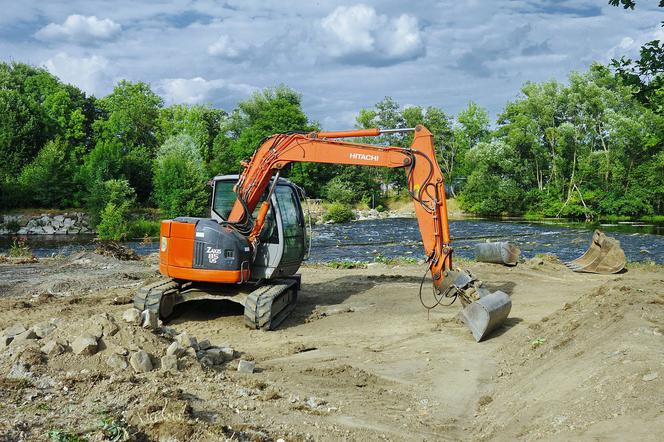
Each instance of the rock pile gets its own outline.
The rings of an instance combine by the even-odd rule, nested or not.
[[[110,369],[114,371],[132,370],[136,374],[146,373],[159,369],[164,372],[176,372],[194,361],[205,367],[220,366],[235,359],[237,354],[230,345],[214,346],[207,339],[199,341],[185,332],[178,334],[174,329],[162,326],[155,313],[131,308],[122,313],[120,322],[108,313],[97,314],[85,320],[69,323],[56,319],[36,324],[28,328],[25,324],[17,323],[0,332],[0,356],[7,355],[19,364],[30,358],[40,363],[54,359],[59,364],[78,368],[83,366],[97,370]],[[253,372],[253,366],[249,369],[240,370]]]
[[[0,217],[0,234],[9,234],[14,233],[24,235],[34,235],[73,234],[89,234],[94,233],[89,224],[88,216],[82,212],[71,212],[57,215],[43,214],[32,216],[19,214],[15,215],[4,215]]]

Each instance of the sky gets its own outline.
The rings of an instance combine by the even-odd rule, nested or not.
[[[613,57],[636,55],[642,43],[664,36],[660,23],[664,17],[655,0],[640,0],[633,12],[609,6],[607,0],[561,0],[355,1],[160,0],[146,1],[124,0],[0,0],[0,60],[41,65],[61,79],[99,97],[109,93],[119,80],[146,81],[167,103],[208,104],[230,111],[239,102],[262,88],[284,84],[301,93],[304,111],[328,130],[353,127],[358,110],[370,107],[388,95],[404,106],[436,106],[453,115],[473,101],[497,115],[508,101],[517,99],[521,85],[526,81],[565,80],[571,70],[584,71],[594,60],[605,64]]]

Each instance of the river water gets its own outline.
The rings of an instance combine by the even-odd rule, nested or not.
[[[629,223],[594,225],[583,223],[565,223],[549,221],[498,220],[469,219],[449,222],[455,255],[467,258],[474,258],[473,246],[479,242],[489,241],[511,241],[520,247],[523,257],[530,258],[540,253],[554,254],[564,261],[573,259],[581,255],[588,247],[594,228],[599,228],[620,241],[629,261],[653,261],[664,265],[664,226],[644,223]],[[309,262],[328,262],[334,260],[374,261],[376,257],[396,258],[401,257],[423,258],[423,251],[416,219],[392,218],[379,220],[371,220],[340,224],[314,225],[309,258]],[[36,256],[67,255],[78,251],[94,249],[92,236],[60,236],[29,236],[26,241]],[[143,244],[134,240],[126,244],[136,249],[139,254],[157,252],[157,242]],[[0,236],[0,253],[6,253],[13,238]]]

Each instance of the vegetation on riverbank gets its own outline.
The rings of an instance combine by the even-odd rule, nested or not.
[[[86,207],[96,224],[119,227],[129,223],[129,213],[137,208],[158,207],[164,217],[206,214],[208,193],[205,183],[213,175],[240,172],[240,161],[249,157],[265,137],[278,132],[318,130],[320,125],[303,113],[300,94],[284,86],[259,91],[228,112],[205,105],[165,105],[146,83],[121,80],[105,98],[89,97],[75,86],[65,84],[44,69],[14,62],[0,64],[0,185],[0,210],[28,207]],[[617,59],[608,66],[595,64],[585,73],[571,73],[568,82],[525,83],[518,98],[506,105],[493,125],[486,110],[472,102],[454,117],[438,107],[401,106],[388,96],[371,108],[358,110],[356,127],[403,128],[423,124],[432,131],[451,196],[457,196],[463,211],[483,216],[569,217],[573,218],[646,217],[662,220],[664,207],[664,51],[659,40],[643,45],[639,60]],[[335,202],[334,211],[347,220],[350,206],[387,207],[390,199],[405,192],[405,174],[400,170],[314,164],[294,164],[283,174],[306,189],[309,196]],[[412,134],[389,134],[363,141],[409,147]]]

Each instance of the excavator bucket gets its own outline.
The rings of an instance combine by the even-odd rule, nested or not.
[[[607,236],[599,230],[595,230],[588,250],[580,257],[564,264],[573,271],[578,272],[605,274],[610,274],[619,272],[624,269],[627,261],[625,254],[618,240]]]
[[[459,314],[459,317],[471,331],[477,343],[484,339],[494,330],[506,320],[510,312],[512,304],[510,296],[501,291],[490,293],[482,291],[478,291],[480,298],[464,307]],[[486,293],[483,297],[482,292]]]

